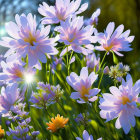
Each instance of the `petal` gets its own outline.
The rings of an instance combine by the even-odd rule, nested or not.
[[[113,32],[115,25],[115,23],[114,22],[110,22],[107,27],[106,30],[108,40]]]
[[[10,36],[14,38],[19,39],[19,33],[18,35],[19,27],[13,22],[8,22],[7,24],[6,22],[5,28],[7,32]]]
[[[80,97],[80,93],[78,92],[72,92],[70,97],[73,99],[78,99]]]
[[[120,91],[117,87],[113,86],[109,88],[110,92],[115,96],[117,97],[121,95],[121,92]]]
[[[80,78],[84,80],[85,81],[88,77],[88,71],[87,67],[83,67],[80,73]]]

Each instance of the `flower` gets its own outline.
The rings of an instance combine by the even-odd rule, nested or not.
[[[96,46],[95,49],[101,51],[107,51],[109,53],[111,51],[112,51],[118,55],[121,56],[122,56],[124,55],[119,52],[122,51],[130,51],[133,49],[129,47],[131,42],[134,40],[134,36],[129,36],[130,32],[130,30],[128,30],[123,33],[122,34],[124,27],[123,25],[118,26],[118,27],[114,32],[113,34],[114,27],[115,29],[115,24],[114,22],[110,22],[107,27],[105,33],[99,33],[97,39],[98,37],[98,42],[102,45],[100,46]]]
[[[15,60],[10,62],[8,61],[5,63],[3,60],[1,63],[2,69],[3,67],[3,71],[4,72],[0,73],[0,81],[4,81],[8,83],[12,83],[22,81],[26,80],[25,79],[25,73],[32,73],[34,76],[35,70],[36,69],[31,68],[27,68],[25,69],[24,67],[25,65],[26,64],[17,60]]]
[[[57,27],[58,28],[54,29],[60,33],[59,38],[61,38],[57,41],[62,42],[63,42],[69,47],[67,47],[61,52],[60,56],[64,55],[67,52],[71,50],[78,53],[83,53],[85,55],[89,54],[87,53],[92,53],[93,47],[90,43],[92,42],[93,38],[92,33],[93,35],[94,29],[91,25],[84,27],[83,26],[84,22],[83,21],[83,17],[76,17],[74,18],[69,18],[65,21],[63,21],[61,22],[61,26]],[[88,46],[89,44],[90,46],[90,47]],[[82,46],[85,45],[84,47]]]
[[[42,20],[42,24],[56,24],[62,21],[64,21],[69,17],[73,15],[76,15],[81,13],[87,9],[88,7],[88,3],[82,4],[80,9],[79,9],[81,2],[81,0],[75,0],[77,1],[72,0],[70,3],[70,0],[56,0],[56,2],[55,6],[50,6],[46,3],[44,2],[42,3],[43,5],[40,4],[38,10],[41,15],[45,16]]]
[[[4,129],[1,128],[1,124],[0,126],[0,139],[4,137]]]
[[[116,64],[118,65],[112,66],[111,65],[109,72],[108,73],[111,78],[115,78],[113,79],[117,82],[121,82],[123,77],[127,75],[127,74],[130,70],[129,66],[128,65],[124,65],[121,63]]]
[[[88,123],[88,122],[92,121],[89,119],[89,112],[86,113],[84,114],[85,113],[81,114],[83,113],[78,114],[76,118],[75,119],[76,122],[79,123],[83,124],[85,127]]]
[[[25,58],[27,54],[28,58],[28,64],[30,67],[35,65],[39,65],[39,59],[42,63],[46,63],[46,53],[49,55],[54,55],[58,53],[58,52],[54,46],[56,45],[55,40],[54,38],[48,38],[48,35],[50,31],[50,26],[44,27],[41,28],[41,30],[37,29],[36,17],[34,15],[34,18],[30,12],[27,16],[23,14],[20,16],[17,14],[15,17],[16,23],[12,22],[8,22],[5,27],[10,37],[2,37],[3,41],[0,41],[0,45],[10,48],[5,55],[5,57],[6,57],[15,52],[17,53],[18,59]]]
[[[46,105],[55,104],[53,103],[58,102],[63,93],[63,90],[59,89],[62,88],[58,85],[56,86],[52,86],[49,84],[44,84],[43,82],[39,82],[38,85],[37,90],[38,88],[38,92],[36,93],[33,92],[30,99],[30,102],[32,102],[34,107],[41,109],[44,107],[46,107]]]
[[[64,128],[67,123],[69,120],[68,118],[63,118],[63,116],[60,116],[58,113],[57,116],[55,118],[51,118],[51,121],[53,121],[45,124],[49,126],[48,127],[47,129],[53,131],[51,132],[56,132],[58,129],[63,128]]]
[[[88,133],[85,129],[83,132],[83,140],[93,140],[93,136],[88,134]],[[76,137],[76,140],[82,140],[80,137]],[[102,140],[102,138],[98,138],[100,139],[96,139],[98,140]]]
[[[95,53],[93,53],[91,54],[86,56],[86,64],[90,72],[91,70],[91,72],[94,71],[95,68],[95,71],[98,71],[99,67],[100,59],[99,57],[96,57]]]
[[[98,23],[98,16],[100,15],[100,11],[102,10],[98,9],[92,14],[92,15],[90,19],[86,20],[85,23],[87,25],[91,25],[96,26]]]
[[[91,89],[93,82],[97,79],[98,75],[96,75],[93,71],[88,77],[88,71],[87,67],[83,67],[80,73],[80,75],[79,77],[76,73],[72,72],[69,77],[68,75],[66,79],[68,83],[73,89],[77,91],[78,92],[72,92],[71,94],[71,98],[73,99],[77,99],[77,102],[80,103],[86,103],[88,101],[94,102],[97,98],[97,96],[96,96],[100,91],[101,90],[97,88]],[[78,100],[79,99],[81,100]]]
[[[9,113],[8,113],[11,109],[14,104],[23,100],[24,92],[24,90],[21,94],[20,91],[18,88],[18,86],[15,82],[15,84],[7,84],[9,85],[5,88],[3,87],[1,88],[0,103],[0,114],[2,114],[4,116],[9,116]]]
[[[140,117],[140,111],[137,107],[137,104],[135,103],[140,103],[140,99],[138,96],[140,92],[140,80],[137,81],[133,87],[133,82],[131,77],[132,76],[128,74],[126,78],[126,83],[123,78],[122,81],[122,85],[118,88],[114,86],[110,87],[110,90],[111,94],[107,93],[103,94],[103,98],[100,99],[100,106],[99,106],[101,110],[100,112],[100,116],[105,119],[108,119],[105,121],[109,121],[115,119],[113,118],[117,118],[115,125],[116,128],[119,129],[122,127],[126,135],[130,131],[131,125],[134,127],[136,122],[135,121],[135,116],[136,116]]]

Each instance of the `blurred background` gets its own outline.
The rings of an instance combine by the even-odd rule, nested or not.
[[[101,8],[101,15],[99,16],[99,20],[97,28],[99,32],[103,32],[105,29],[108,23],[114,21],[116,25],[116,27],[121,24],[124,24],[125,28],[125,30],[130,29],[131,31],[131,35],[135,35],[135,39],[132,44],[133,51],[126,53],[124,53],[124,57],[120,58],[121,57],[118,57],[119,61],[129,65],[131,69],[131,74],[133,75],[134,81],[140,79],[140,34],[139,36],[140,30],[140,1],[138,0],[82,0],[82,3],[87,2],[89,3],[89,8],[82,15],[84,14],[85,18],[87,18],[91,16],[94,11],[98,8]],[[38,21],[42,18],[40,14],[38,13],[37,8],[38,10],[38,5],[42,3],[44,1],[48,3],[50,5],[54,5],[55,0],[4,0],[0,0],[0,39],[2,36],[6,36],[5,28],[4,26],[6,22],[10,21],[14,21],[15,14],[20,14],[24,13],[26,14],[31,12],[31,13],[36,15]],[[112,55],[108,56],[107,55],[106,61],[108,61],[108,63],[113,64],[112,61]],[[4,52],[8,49],[1,46],[0,47],[0,54],[4,54]]]

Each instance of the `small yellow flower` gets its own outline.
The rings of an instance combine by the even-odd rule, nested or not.
[[[49,126],[48,127],[47,129],[53,131],[51,132],[56,132],[58,129],[63,128],[65,127],[65,123],[66,125],[69,120],[68,118],[63,118],[63,116],[60,117],[59,113],[58,115],[57,113],[57,117],[53,118],[51,118],[51,121],[53,121],[45,124]]]
[[[0,139],[4,137],[4,129],[1,129],[1,124],[0,126]]]

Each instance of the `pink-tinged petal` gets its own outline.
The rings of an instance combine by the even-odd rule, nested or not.
[[[116,102],[117,101],[116,97],[111,94],[107,93],[105,93],[104,92],[103,97],[105,100],[111,102],[109,103],[113,102]],[[111,104],[110,103],[110,105],[111,105]]]
[[[120,91],[117,87],[113,86],[109,88],[110,92],[115,96],[117,96],[115,97],[121,96],[122,93]]]
[[[40,34],[45,36],[49,36],[48,35],[50,32],[51,26],[49,25],[47,26],[44,28],[44,26],[41,30],[41,33]]]
[[[90,80],[91,86],[93,83],[94,82],[97,80],[98,76],[99,75],[95,74],[95,72],[94,72],[90,73],[90,74],[88,78]]]
[[[80,97],[80,93],[78,92],[72,92],[70,97],[73,99],[78,99]]]
[[[83,67],[80,73],[80,78],[84,80],[85,81],[88,77],[88,71],[87,67]]]
[[[64,56],[65,54],[71,50],[73,49],[71,48],[73,47],[69,46],[63,50],[62,51],[60,55],[60,57]]]
[[[39,61],[37,61],[36,65],[34,65],[35,68],[41,70],[41,65]]]
[[[107,51],[101,46],[95,46],[95,50],[103,51]]]
[[[81,0],[76,0],[73,6],[73,10],[72,8],[73,12],[77,10],[80,6],[81,2]]]
[[[117,27],[117,28],[112,35],[111,39],[113,40],[114,39],[119,37],[122,33],[124,29],[124,25],[121,25]]]
[[[76,101],[80,104],[87,103],[82,99],[80,98],[81,99]]]
[[[79,137],[76,137],[76,140],[83,140]]]
[[[96,96],[95,96],[93,97],[89,99],[87,99],[91,102],[93,102],[99,98]]]
[[[110,22],[107,27],[106,29],[107,37],[107,38],[111,38],[110,37],[113,32],[115,27],[115,23],[114,22]]]
[[[117,55],[123,57],[121,56],[125,56],[117,51],[113,50]]]
[[[19,29],[19,27],[13,22],[8,22],[7,24],[6,22],[5,28],[7,32],[10,36],[14,38],[19,39],[19,33],[18,35]]]
[[[82,4],[79,10],[75,13],[76,15],[81,13],[85,11],[88,7],[88,3],[83,3],[85,4]]]
[[[127,41],[131,42],[130,43],[134,40],[135,36],[129,36],[127,39]]]
[[[115,127],[118,129],[122,128],[121,127],[121,126],[120,122],[119,117],[118,117],[115,123]]]
[[[97,95],[100,91],[100,89],[96,88],[92,89],[89,90],[89,95],[92,96],[93,96]]]
[[[125,38],[129,36],[130,32],[130,30],[128,30],[126,31],[120,35],[120,38],[124,37]]]

